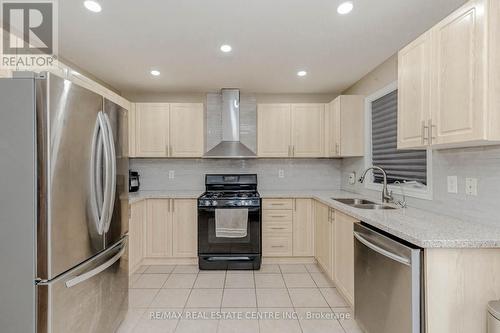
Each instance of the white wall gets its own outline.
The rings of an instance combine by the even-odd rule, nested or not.
[[[473,220],[487,223],[500,225],[500,174],[500,146],[459,149],[437,150],[433,152],[432,164],[433,174],[432,180],[433,186],[433,201],[412,198],[408,198],[408,205],[468,220]],[[397,80],[397,57],[394,55],[343,93],[346,94],[360,94],[368,96]],[[342,160],[342,176],[341,185],[343,189],[363,194],[380,200],[380,193],[366,189],[363,184],[349,185],[347,181],[348,174],[354,170],[358,176],[364,171],[365,163],[363,158],[347,158]],[[465,195],[465,177],[478,178],[478,197]],[[459,194],[447,194],[447,176],[458,176]]]

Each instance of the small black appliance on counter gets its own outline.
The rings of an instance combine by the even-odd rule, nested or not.
[[[140,177],[138,172],[129,170],[129,192],[135,192],[139,191],[140,183],[139,177],[140,179]]]

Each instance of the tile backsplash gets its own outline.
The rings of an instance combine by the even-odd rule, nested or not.
[[[258,174],[259,189],[266,190],[298,190],[302,189],[325,190],[340,189],[341,173],[341,161],[325,159],[191,159],[131,159],[129,168],[140,173],[141,190],[149,191],[154,190],[204,190],[205,173],[254,173]],[[278,178],[280,168],[284,173],[284,178]],[[174,178],[169,178],[170,171],[174,171]]]
[[[407,201],[410,206],[427,210],[455,217],[462,219],[500,225],[500,146],[488,146],[484,147],[440,150],[433,151],[432,166],[433,200],[425,200],[408,197]],[[348,174],[354,170],[359,177],[365,166],[363,158],[349,158],[342,161],[342,179],[341,183],[342,189],[359,193],[378,199],[380,194],[365,188],[363,184],[357,183],[353,185],[348,185]],[[478,178],[478,196],[465,195],[465,181],[467,177]],[[458,194],[447,193],[447,176],[458,176]]]

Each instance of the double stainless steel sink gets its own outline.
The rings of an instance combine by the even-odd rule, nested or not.
[[[376,203],[368,200],[355,198],[330,198],[332,199],[339,202],[350,206],[356,208],[364,209],[377,210],[388,210],[395,209],[397,208],[390,205]]]

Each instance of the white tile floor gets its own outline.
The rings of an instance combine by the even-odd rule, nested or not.
[[[263,265],[260,271],[199,271],[197,266],[192,265],[162,266],[142,266],[130,278],[129,308],[125,319],[118,332],[139,333],[199,332],[270,333],[288,332],[319,333],[362,333],[352,318],[351,310],[331,282],[316,264],[300,265],[288,265]]]

